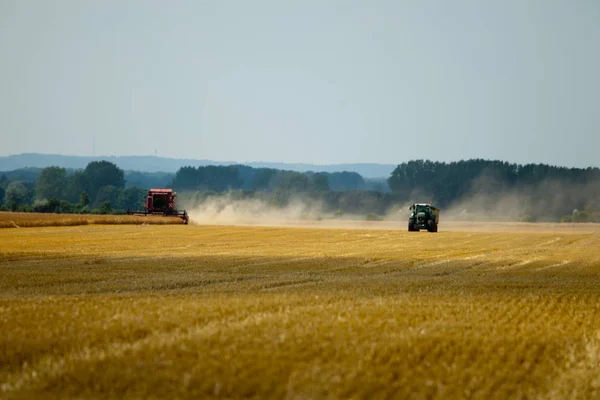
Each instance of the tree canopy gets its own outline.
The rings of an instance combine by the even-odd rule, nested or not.
[[[593,199],[600,198],[600,170],[596,168],[574,168],[558,167],[541,164],[533,164],[521,165],[507,162],[476,159],[449,163],[415,160],[400,164],[387,181],[393,193],[399,201],[433,201],[442,208],[460,203],[471,204],[477,199],[479,208],[494,210],[510,196],[514,211],[530,216],[534,219],[543,217],[554,218],[570,213],[575,209],[582,209]]]
[[[54,166],[43,168],[36,182],[36,198],[41,199],[50,199],[54,198],[58,199],[63,197],[66,185],[66,169]]]
[[[90,195],[95,197],[99,189],[105,186],[113,186],[122,190],[125,186],[124,171],[116,166],[116,165],[107,161],[95,161],[89,163],[84,170],[85,178],[86,176],[87,191]]]
[[[461,207],[468,211],[476,208],[488,213],[495,210],[510,211],[510,215],[527,220],[565,220],[580,221],[600,219],[600,170],[596,168],[569,168],[538,164],[523,165],[499,161],[475,159],[449,163],[426,160],[413,160],[398,165],[387,180],[366,180],[354,172],[319,173],[290,171],[267,168],[254,168],[242,165],[220,166],[183,167],[174,174],[141,174],[130,171],[126,173],[108,161],[93,161],[83,170],[68,170],[55,166],[42,169],[28,168],[0,173],[0,199],[5,209],[14,209],[13,205],[31,207],[35,198],[39,210],[68,210],[67,202],[83,210],[109,204],[115,212],[128,208],[139,208],[149,187],[136,188],[124,178],[129,177],[152,187],[171,187],[179,192],[210,193],[228,192],[263,193],[271,204],[286,205],[293,197],[307,196],[342,213],[360,209],[377,212],[409,202],[432,201],[442,209]]]
[[[11,204],[19,204],[23,203],[27,204],[31,202],[33,195],[33,190],[27,187],[27,183],[20,181],[14,181],[9,183],[5,192],[5,202],[10,205]]]

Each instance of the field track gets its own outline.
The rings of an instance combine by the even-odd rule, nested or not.
[[[310,227],[103,225],[0,229],[0,398],[209,398],[213,397],[326,398],[600,398],[600,236],[597,225],[478,224],[449,222],[438,234],[410,233],[389,223],[339,223],[326,229]]]

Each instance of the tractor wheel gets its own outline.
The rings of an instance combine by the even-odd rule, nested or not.
[[[408,223],[408,231],[411,232],[415,231],[414,224],[414,222],[411,218]]]
[[[428,220],[427,223],[427,231],[430,232],[434,232],[434,228],[435,224],[434,223],[432,220]]]

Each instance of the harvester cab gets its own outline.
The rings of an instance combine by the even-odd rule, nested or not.
[[[183,220],[184,224],[188,224],[189,218],[186,210],[177,210],[175,202],[176,196],[176,192],[169,188],[151,188],[149,191],[144,204],[144,210],[140,210],[136,211],[128,210],[125,212],[129,215],[153,215],[174,216],[179,217]]]
[[[427,229],[428,232],[438,232],[439,214],[439,209],[430,204],[416,203],[411,205],[409,209],[411,212],[408,223],[408,231],[412,232],[417,230],[417,232],[421,229]]]

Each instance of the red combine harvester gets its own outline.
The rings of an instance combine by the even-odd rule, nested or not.
[[[181,218],[186,226],[189,221],[188,213],[184,210],[177,210],[175,204],[176,192],[169,188],[153,188],[149,190],[144,207],[144,211],[137,211],[127,210],[125,214],[132,215],[153,215],[176,216]]]

